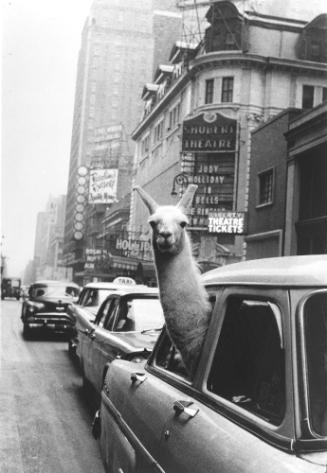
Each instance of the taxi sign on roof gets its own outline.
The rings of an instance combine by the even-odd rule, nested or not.
[[[113,283],[121,285],[136,285],[136,284],[135,280],[129,277],[125,277],[121,276],[122,277],[118,277],[113,280]]]

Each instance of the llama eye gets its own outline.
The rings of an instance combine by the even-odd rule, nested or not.
[[[182,221],[181,223],[180,221],[180,226],[183,228],[185,228],[187,224],[187,222],[186,221]]]
[[[153,229],[155,226],[155,221],[149,221],[149,223]]]

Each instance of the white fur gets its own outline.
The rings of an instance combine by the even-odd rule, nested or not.
[[[185,229],[188,219],[182,208],[190,205],[197,186],[191,185],[187,190],[180,202],[177,206],[158,206],[144,190],[136,187],[142,199],[150,210],[149,222],[154,230],[152,239],[155,265],[161,301],[169,334],[173,342],[179,350],[187,370],[192,376],[198,363],[204,339],[208,328],[210,313],[210,307],[207,294],[200,281],[200,273],[193,257],[189,238]]]

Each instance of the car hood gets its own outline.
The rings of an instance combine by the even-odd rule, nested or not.
[[[117,336],[121,342],[129,347],[130,351],[147,350],[152,351],[153,348],[160,333],[160,331],[154,331],[149,331],[144,333],[140,332],[116,332],[114,336]]]

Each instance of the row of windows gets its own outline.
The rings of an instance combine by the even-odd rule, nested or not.
[[[222,79],[221,98],[220,102],[224,103],[229,102],[233,102],[233,98],[234,78],[232,77],[223,77]],[[215,95],[214,86],[215,84],[214,79],[208,79],[205,83],[205,104],[214,103],[214,93]]]
[[[179,101],[169,112],[168,119],[167,130],[173,130],[178,124],[180,120],[181,109],[181,105]],[[157,145],[163,138],[164,130],[164,124],[165,122],[163,118],[154,128],[153,133],[153,145]],[[141,141],[141,152],[142,156],[146,155],[150,149],[150,135],[148,135]]]

